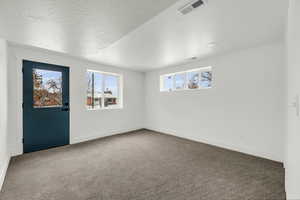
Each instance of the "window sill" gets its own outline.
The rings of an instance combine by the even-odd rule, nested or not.
[[[85,110],[89,111],[94,111],[109,110],[120,110],[124,108],[121,106],[117,106],[119,107],[114,107],[102,108],[88,109]]]
[[[191,89],[179,89],[168,91],[164,90],[160,90],[160,92],[165,93],[179,92],[188,91],[194,91],[205,90],[213,88],[211,87],[205,87],[207,88],[203,88]]]

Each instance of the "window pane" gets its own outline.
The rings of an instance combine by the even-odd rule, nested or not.
[[[173,76],[163,76],[163,85],[164,91],[172,91],[173,89],[173,84],[174,86],[173,80]]]
[[[86,75],[87,75],[87,100],[86,105],[88,109],[92,109],[93,107],[93,72],[88,71]]]
[[[94,76],[94,109],[98,109],[102,107],[102,97],[103,87],[102,89],[103,75],[99,73],[97,73],[95,71]]]
[[[93,72],[88,71],[87,74],[87,108],[90,109],[98,109],[102,107],[102,94],[103,90],[102,86],[103,76],[101,73]]]
[[[186,88],[185,87],[185,78],[186,74],[184,73],[180,74],[176,74],[175,77],[175,89],[177,90]]]
[[[107,107],[114,107],[118,106],[119,96],[119,90],[118,86],[119,82],[119,77],[117,76],[109,75],[105,75],[105,79],[104,88],[105,86],[104,95],[104,106]]]
[[[188,88],[191,89],[198,89],[199,87],[199,72],[197,71],[193,71],[195,72],[188,72],[187,77],[188,75]]]
[[[203,88],[209,88],[211,87],[212,79],[212,72],[210,71],[205,71],[201,72],[201,77],[200,86]]]
[[[36,108],[57,107],[61,107],[62,105],[62,72],[46,70],[38,69],[33,69],[33,107]]]

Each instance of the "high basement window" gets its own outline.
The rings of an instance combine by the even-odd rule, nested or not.
[[[122,76],[119,74],[104,72],[88,70],[86,75],[87,83],[87,91],[86,106],[88,110],[111,109],[122,108]]]
[[[212,68],[210,67],[206,67],[202,68],[199,68],[185,71],[168,74],[161,75],[160,78],[160,91],[163,92],[167,92],[185,90],[207,89],[212,87]]]

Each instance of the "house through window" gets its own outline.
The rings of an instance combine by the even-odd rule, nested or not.
[[[91,110],[102,109],[118,108],[122,108],[122,91],[121,82],[122,78],[121,75],[111,73],[94,71],[88,70],[86,75],[87,77],[87,98],[86,103],[87,109]]]

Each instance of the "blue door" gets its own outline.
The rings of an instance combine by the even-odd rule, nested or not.
[[[69,145],[69,68],[55,65],[23,60],[23,149],[24,153],[32,152],[65,145]]]

